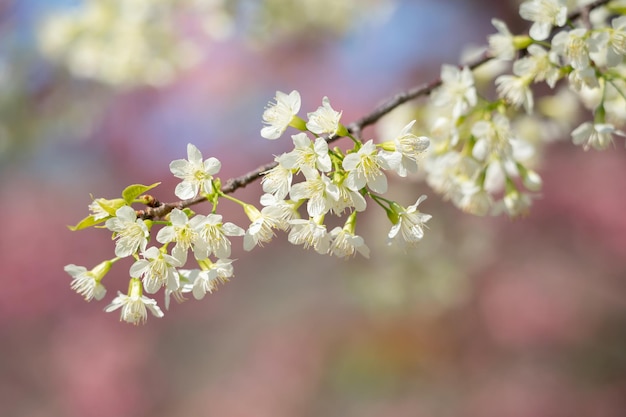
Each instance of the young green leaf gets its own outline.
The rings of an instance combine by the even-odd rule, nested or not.
[[[106,220],[105,218],[97,220],[91,215],[82,220],[74,226],[67,226],[71,231],[75,231],[83,229],[94,226],[95,225],[101,223]]]
[[[135,184],[129,186],[124,189],[122,193],[122,196],[126,203],[131,204],[135,199],[149,190],[154,188],[160,184],[160,182],[149,185]]]
[[[103,199],[99,199],[95,200],[101,208],[107,212],[111,216],[116,216],[116,210],[125,205],[126,205],[126,200],[117,198],[119,199],[113,199],[109,200]]]

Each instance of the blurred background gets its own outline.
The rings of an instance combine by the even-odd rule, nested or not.
[[[584,152],[565,139],[549,145],[539,168],[545,187],[525,219],[466,215],[439,199],[423,182],[392,180],[393,199],[410,206],[422,192],[430,196],[419,208],[434,215],[423,243],[406,253],[384,246],[389,223],[374,207],[358,228],[372,250],[371,259],[336,260],[288,244],[283,234],[266,246],[244,254],[239,241],[234,240],[235,278],[204,300],[173,304],[162,320],[149,316],[147,324],[137,327],[119,322],[119,314],[102,312],[118,290],[126,291],[129,262],[120,260],[105,279],[107,298],[87,303],[71,290],[63,265],[73,263],[90,267],[114,255],[110,234],[102,230],[68,231],[67,226],[86,216],[91,197],[115,198],[128,184],[164,181],[152,194],[162,201],[175,200],[169,161],[185,157],[187,142],[222,161],[221,179],[239,175],[290,149],[290,140],[265,141],[259,136],[263,108],[277,91],[299,90],[303,98],[302,115],[317,108],[325,94],[347,122],[356,120],[392,94],[437,77],[442,63],[458,63],[466,45],[484,45],[494,16],[507,21],[514,32],[525,31],[514,1],[332,0],[146,0],[138,1],[0,0],[0,198],[5,213],[0,238],[0,417],[198,416],[487,417],[618,417],[626,415],[626,215],[626,152],[621,140],[608,152]],[[224,205],[223,217],[245,227],[246,219],[235,206]],[[236,193],[240,198],[257,201],[260,187],[256,183]],[[377,136],[371,127],[364,134]]]

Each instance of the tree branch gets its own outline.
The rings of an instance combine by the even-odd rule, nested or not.
[[[352,134],[359,136],[363,128],[373,124],[394,109],[407,102],[423,96],[427,96],[442,83],[441,77],[432,81],[399,93],[383,102],[375,110],[352,123],[347,126],[348,131]],[[145,219],[162,219],[175,208],[182,209],[198,204],[207,200],[204,196],[200,195],[192,199],[162,204],[156,207],[149,207],[144,210],[137,210],[138,217]],[[260,166],[244,175],[227,180],[221,189],[226,195],[259,179],[262,173],[276,166],[277,162],[272,162]],[[572,13],[568,17],[569,21],[588,16],[590,11],[600,6],[607,4],[610,0],[597,0]],[[483,53],[466,65],[472,70],[494,59],[486,48]],[[327,137],[327,142],[331,143],[341,138],[340,136]],[[561,29],[562,28],[553,28],[551,36]]]

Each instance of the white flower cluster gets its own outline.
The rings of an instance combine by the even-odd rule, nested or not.
[[[338,35],[365,21],[384,19],[393,8],[393,0],[346,0],[339,2],[332,0],[265,0],[249,2],[243,8],[230,0],[88,0],[52,13],[43,20],[38,32],[39,46],[46,55],[63,64],[72,74],[116,86],[153,85],[159,86],[172,81],[180,72],[199,62],[208,41],[218,41],[231,37],[239,30],[257,45],[303,36],[309,37],[312,30],[323,35]],[[183,25],[189,25],[207,35],[201,46]]]
[[[139,84],[160,85],[169,82],[181,70],[197,62],[200,52],[196,45],[180,37],[180,30],[176,28],[174,16],[186,8],[194,12],[210,36],[219,37],[232,31],[233,24],[224,0],[90,0],[81,7],[75,7],[68,12],[51,14],[43,23],[39,32],[39,42],[43,51],[49,56],[64,63],[73,74],[115,85],[126,86]]]
[[[533,197],[541,189],[541,178],[532,168],[537,148],[541,143],[536,132],[529,132],[528,126],[544,124],[539,130],[549,131],[543,115],[536,113],[533,85],[544,81],[552,89],[562,80],[569,86],[570,94],[554,94],[551,107],[571,108],[572,97],[577,97],[594,114],[594,121],[585,122],[576,128],[569,127],[574,143],[584,148],[605,149],[611,144],[615,135],[625,136],[622,130],[626,120],[626,16],[611,16],[603,6],[593,11],[586,25],[584,21],[568,22],[568,7],[573,3],[560,0],[529,0],[520,5],[520,16],[531,21],[530,36],[514,36],[504,22],[494,19],[493,23],[498,33],[489,36],[489,55],[499,62],[512,62],[512,73],[495,77],[496,98],[488,99],[489,91],[478,92],[473,72],[467,67],[442,66],[441,85],[433,91],[431,100],[426,104],[428,116],[421,128],[431,132],[432,146],[424,165],[429,185],[464,211],[479,215],[505,213],[514,216],[526,213]]]
[[[288,94],[277,92],[274,102],[270,103],[264,112],[263,119],[266,126],[261,131],[261,135],[268,139],[277,139],[291,126],[302,131],[291,136],[294,146],[292,151],[281,154],[275,158],[276,166],[263,174],[262,184],[265,194],[261,201],[265,207],[258,218],[264,218],[267,226],[264,238],[254,238],[243,243],[247,251],[255,244],[270,240],[274,233],[268,230],[279,229],[289,232],[288,239],[291,243],[313,248],[320,254],[331,254],[342,257],[358,252],[365,256],[369,255],[369,250],[361,237],[355,234],[357,214],[367,209],[366,197],[371,199],[385,210],[393,225],[388,237],[388,243],[396,242],[402,245],[413,244],[422,238],[424,225],[431,217],[419,212],[416,207],[422,199],[408,210],[380,196],[386,192],[388,185],[385,170],[395,171],[401,177],[417,172],[417,161],[430,144],[428,137],[414,135],[411,131],[415,121],[411,122],[402,129],[393,140],[377,144],[371,139],[364,143],[351,135],[340,121],[342,113],[333,109],[328,98],[324,97],[321,104],[316,111],[308,113],[306,122],[297,115],[300,108],[300,95],[296,90]],[[328,232],[324,221],[327,214],[342,215],[347,209],[350,213],[343,227],[337,227]],[[330,151],[327,140],[339,136],[349,136],[354,147],[345,151],[337,147]],[[297,210],[305,201],[308,219],[301,219]],[[293,184],[294,178],[301,174],[303,181]]]
[[[115,258],[103,262],[91,270],[71,264],[64,269],[73,277],[72,288],[89,300],[103,298],[106,292],[102,280],[113,264],[122,258],[131,256],[136,259],[129,269],[130,281],[127,295],[120,293],[104,310],[108,312],[121,308],[121,320],[136,324],[146,321],[148,309],[157,317],[162,317],[163,313],[154,299],[146,297],[144,293],[153,294],[164,288],[165,292],[165,307],[169,306],[170,296],[182,301],[184,293],[192,293],[195,299],[200,299],[217,288],[218,284],[229,279],[233,274],[230,236],[244,236],[244,230],[232,223],[223,221],[221,215],[214,213],[206,215],[194,215],[191,211],[174,208],[164,221],[143,220],[132,207],[132,203],[147,203],[145,192],[158,184],[150,186],[134,185],[124,190],[122,198],[110,200],[97,197],[90,205],[91,215],[81,222],[77,228],[88,227],[104,221],[106,228],[112,232],[116,241]],[[200,151],[190,143],[187,148],[188,159],[175,160],[170,165],[171,172],[183,181],[175,188],[175,195],[182,199],[191,199],[200,194],[206,197],[217,196],[218,190],[213,175],[218,173],[221,163],[213,157],[204,160]],[[188,253],[191,249],[199,268],[193,269],[181,269],[187,263]],[[156,240],[161,246],[148,246],[155,224],[165,224],[156,234]]]
[[[182,201],[163,205],[145,193],[157,185],[132,184],[116,199],[95,198],[89,206],[91,214],[72,228],[76,230],[104,223],[115,239],[115,257],[90,269],[72,264],[64,268],[72,278],[71,287],[87,300],[104,298],[106,291],[102,281],[117,260],[133,256],[128,292],[119,294],[104,310],[121,310],[121,320],[136,324],[146,321],[148,309],[157,317],[164,316],[156,301],[144,295],[164,289],[166,309],[172,296],[180,302],[188,292],[199,300],[233,276],[231,237],[243,237],[243,249],[249,251],[272,240],[278,230],[287,233],[288,242],[341,258],[370,254],[363,238],[356,233],[357,217],[372,202],[383,209],[391,223],[386,241],[406,248],[420,242],[430,216],[417,208],[426,197],[421,195],[413,205],[405,207],[383,196],[388,190],[387,170],[401,177],[418,172],[418,159],[430,186],[465,211],[479,215],[505,213],[514,216],[525,214],[543,182],[532,167],[545,130],[555,130],[541,118],[548,114],[570,133],[575,144],[587,149],[606,149],[616,136],[626,136],[622,130],[626,119],[626,16],[615,15],[600,4],[576,21],[568,17],[568,7],[576,1],[530,0],[521,4],[520,15],[531,22],[530,36],[514,36],[502,21],[493,20],[498,33],[489,37],[489,56],[495,61],[512,64],[512,74],[493,74],[495,89],[479,91],[475,72],[469,67],[445,66],[420,118],[381,136],[389,141],[362,140],[341,123],[342,112],[335,110],[326,96],[316,110],[307,114],[306,120],[298,116],[302,102],[297,90],[288,94],[278,91],[263,113],[262,137],[276,141],[290,128],[297,129],[290,137],[294,148],[275,157],[275,164],[264,172],[259,169],[235,180],[260,176],[263,190],[259,207],[240,200],[223,190],[219,179],[220,161],[212,157],[205,159],[195,145],[187,145],[187,158],[171,161],[170,170],[180,181],[174,193]],[[246,229],[224,220],[217,210],[222,198],[240,205],[251,223]],[[593,113],[593,119],[574,128],[572,98],[576,98]],[[550,89],[565,85],[547,101],[536,100],[531,86],[544,81]],[[195,214],[188,207],[206,199],[212,206],[211,214]],[[343,225],[327,230],[328,216],[345,217]],[[329,143],[344,137],[350,146],[329,148]],[[198,268],[186,268],[190,250]],[[151,209],[135,211],[133,204],[144,204]],[[429,137],[412,134],[413,130],[429,131]]]
[[[295,149],[276,158],[276,166],[263,174],[262,186],[266,193],[261,198],[262,210],[222,192],[219,179],[213,177],[220,171],[221,163],[214,157],[204,159],[199,149],[190,143],[187,147],[187,159],[172,160],[170,167],[172,174],[182,180],[175,188],[175,195],[182,200],[181,207],[199,196],[213,203],[213,210],[209,215],[196,214],[187,209],[173,208],[164,220],[148,220],[141,217],[131,205],[135,203],[150,204],[151,198],[144,193],[155,186],[132,185],[123,191],[122,198],[110,200],[99,198],[93,200],[89,207],[92,214],[75,228],[88,227],[103,222],[115,239],[115,258],[103,262],[91,270],[71,264],[64,269],[73,277],[71,287],[87,300],[104,298],[106,291],[102,281],[114,262],[129,256],[136,258],[129,271],[130,280],[127,294],[121,293],[104,309],[108,312],[121,309],[121,320],[136,324],[146,321],[148,309],[154,316],[163,317],[163,312],[155,300],[144,295],[164,290],[166,309],[171,297],[183,301],[185,293],[191,293],[195,299],[202,299],[233,275],[230,237],[243,236],[243,247],[247,252],[272,240],[277,230],[288,232],[289,242],[339,257],[348,257],[359,253],[368,258],[369,250],[362,237],[355,234],[357,213],[365,210],[367,196],[384,208],[393,225],[388,237],[391,244],[412,245],[422,239],[425,224],[431,217],[418,211],[417,206],[425,197],[421,197],[412,207],[405,208],[378,195],[387,191],[387,181],[382,169],[392,169],[402,176],[417,170],[417,158],[428,147],[429,139],[411,134],[413,122],[406,126],[394,140],[377,145],[371,140],[364,144],[354,138],[354,147],[345,154],[337,148],[331,151],[327,142],[328,135],[350,135],[340,121],[341,113],[335,111],[326,97],[316,112],[309,113],[307,123],[296,116],[300,106],[300,94],[295,90],[288,95],[280,92],[264,112],[262,136],[275,140],[291,125],[314,134],[314,141],[304,131],[292,136]],[[247,230],[224,220],[216,211],[220,197],[239,203],[251,222]],[[329,213],[340,216],[349,211],[344,226],[328,231],[323,218]],[[184,270],[190,250],[199,268]],[[307,219],[301,218],[299,208],[306,202]],[[305,180],[294,184],[293,178],[303,174]],[[152,234],[160,246],[149,246]],[[163,225],[155,234],[155,225]]]

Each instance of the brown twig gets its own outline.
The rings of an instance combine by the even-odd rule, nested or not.
[[[362,129],[367,126],[374,124],[382,117],[397,107],[413,99],[430,94],[436,88],[441,85],[441,79],[437,78],[431,82],[413,88],[407,91],[399,93],[381,104],[372,112],[347,126],[348,131],[352,134],[359,135]],[[206,201],[205,196],[198,196],[192,199],[169,203],[164,203],[160,206],[137,211],[139,217],[146,219],[159,219],[165,216],[175,208],[182,209]],[[239,177],[229,179],[221,189],[226,195],[259,179],[262,173],[276,166],[277,162],[272,162],[261,166]],[[476,59],[467,66],[473,69],[485,63],[491,59],[491,58],[486,50]],[[338,135],[327,139],[329,143],[333,142],[341,138]]]
[[[385,115],[397,107],[407,102],[423,96],[427,96],[442,83],[441,77],[429,82],[399,93],[379,105],[375,110],[347,126],[348,132],[359,137],[363,128],[375,123]],[[144,210],[137,210],[138,216],[144,219],[160,219],[164,217],[175,208],[182,209],[207,201],[204,196],[200,195],[192,199],[162,204],[156,207],[149,207]],[[276,166],[277,162],[272,162],[260,166],[244,175],[227,180],[221,189],[226,195],[259,179],[262,173]],[[572,13],[567,17],[571,21],[584,17],[592,10],[609,2],[611,0],[597,0]],[[493,58],[486,49],[482,54],[466,65],[472,70],[484,64]],[[328,143],[338,140],[342,137],[336,136],[327,138]],[[553,33],[561,29],[554,28]]]

